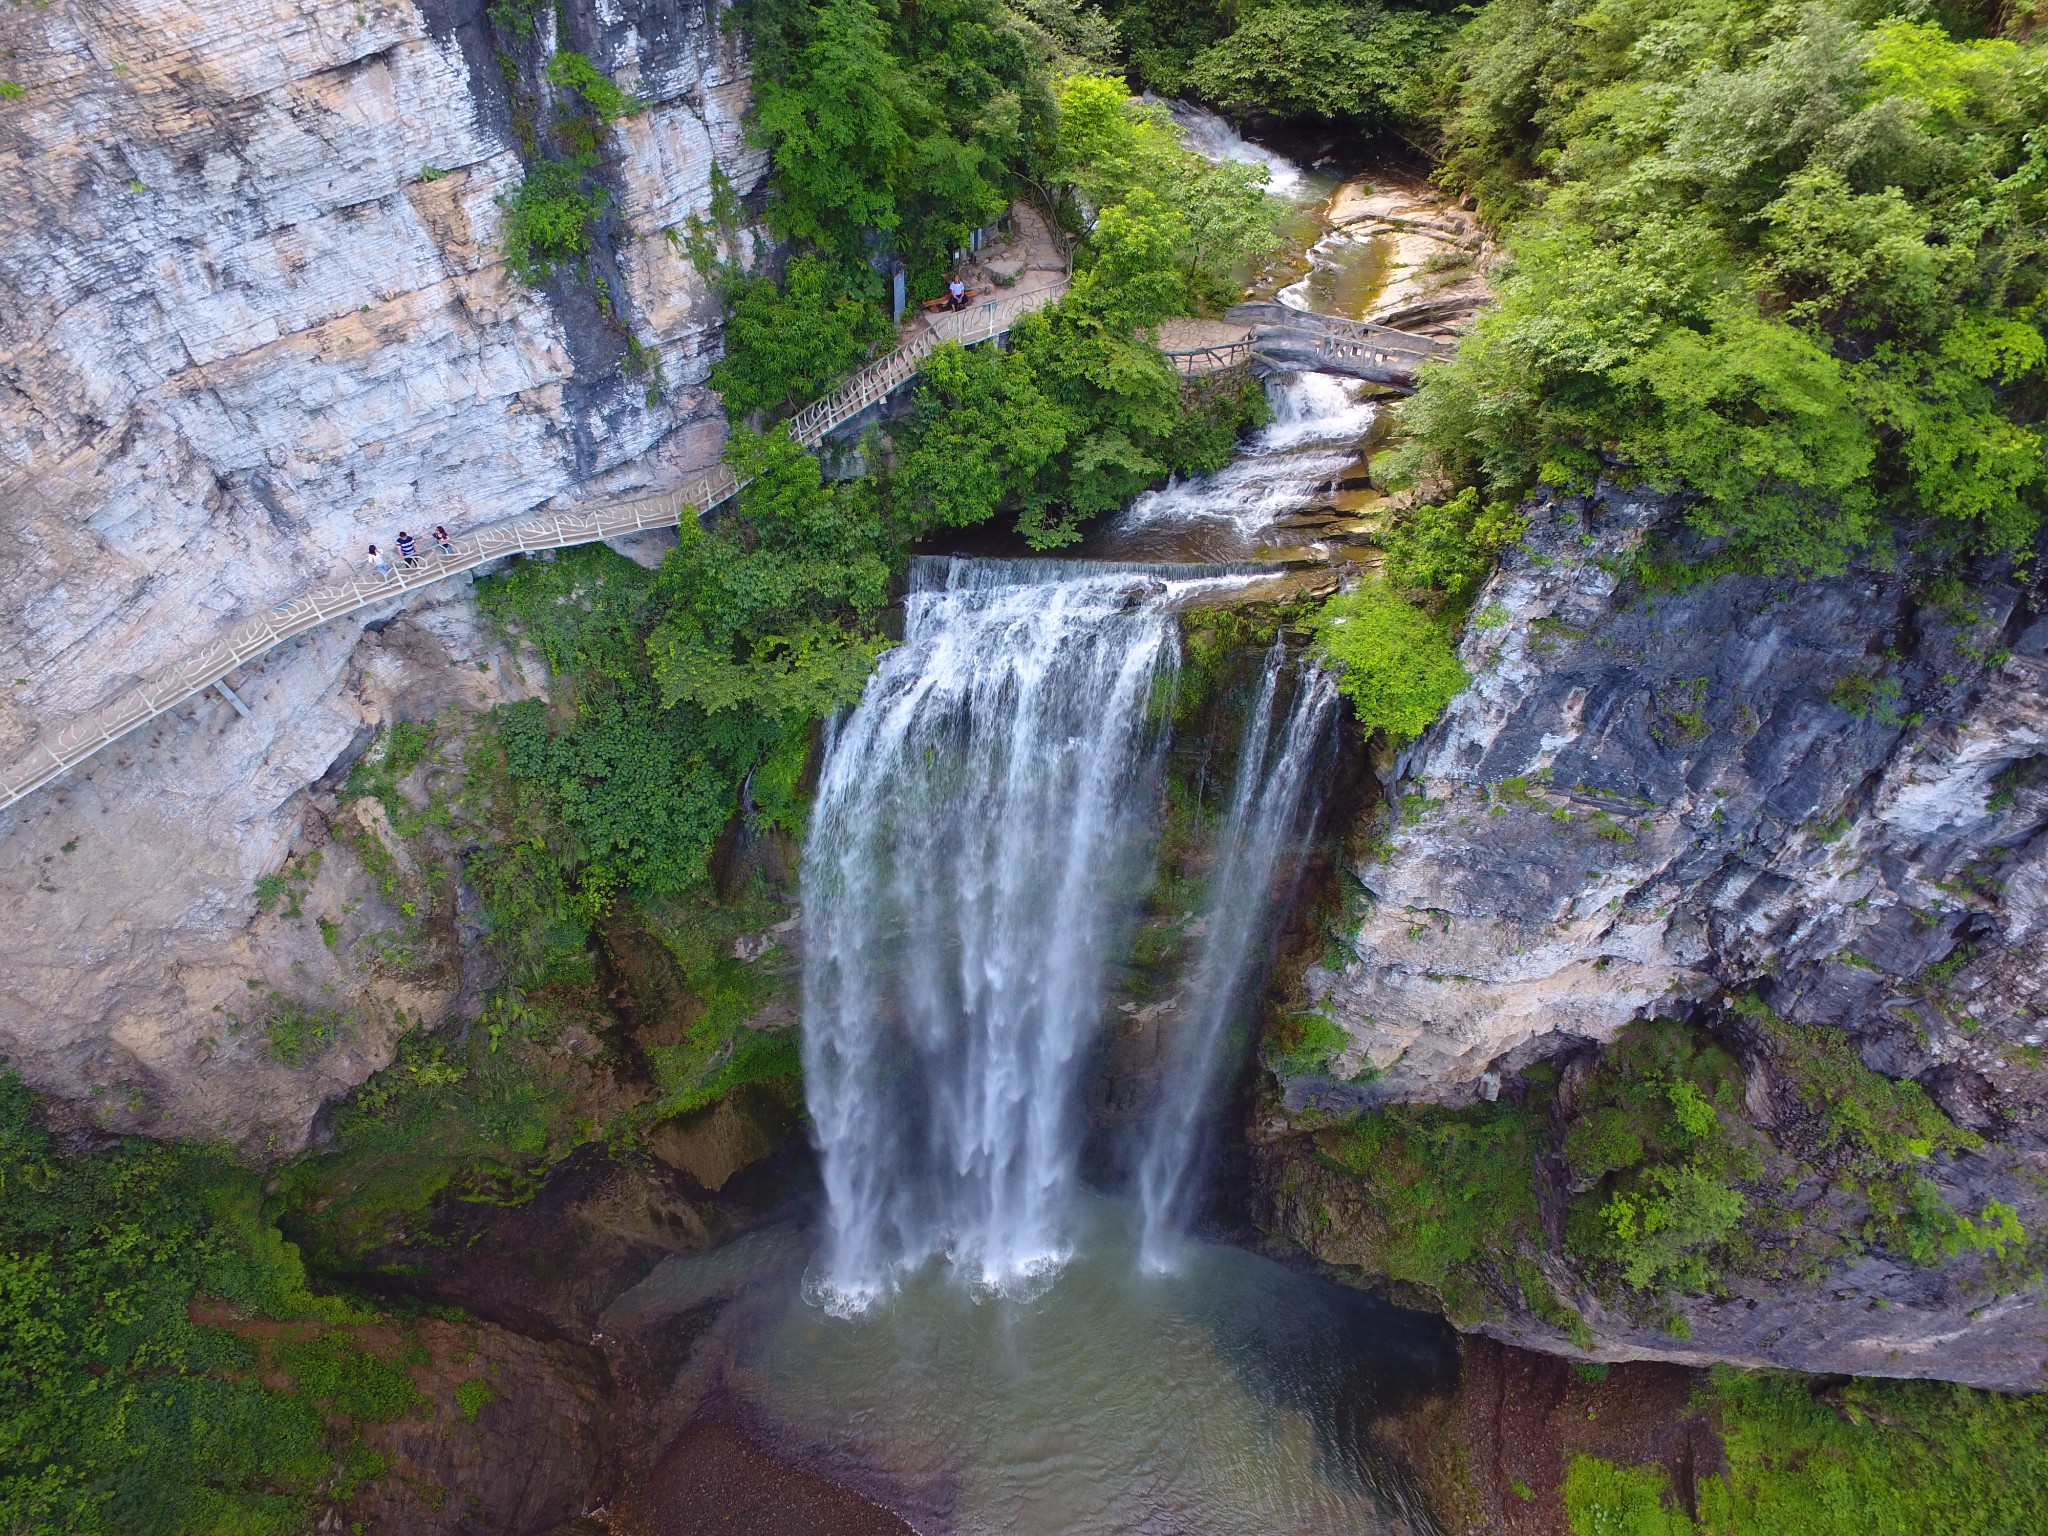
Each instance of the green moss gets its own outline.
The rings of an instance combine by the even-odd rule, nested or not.
[[[1372,1270],[1431,1290],[1455,1319],[1470,1321],[1499,1311],[1501,1292],[1510,1284],[1495,1267],[1540,1232],[1533,1174],[1534,1148],[1543,1141],[1541,1116],[1532,1093],[1532,1107],[1519,1108],[1504,1101],[1455,1111],[1433,1106],[1390,1106],[1315,1133],[1319,1154],[1355,1179],[1368,1222],[1364,1231],[1347,1234],[1362,1241]]]
[[[1964,1152],[1982,1145],[1980,1138],[1950,1121],[1916,1083],[1896,1081],[1863,1066],[1847,1033],[1824,1026],[1802,1026],[1785,1021],[1752,994],[1732,1001],[1733,1011],[1751,1022],[1765,1039],[1773,1060],[1804,1104],[1826,1123],[1836,1137],[1855,1143],[1885,1161],[1922,1157],[1934,1151]]]
[[[1328,1073],[1335,1059],[1350,1045],[1350,1036],[1326,1014],[1318,1011],[1306,1011],[1290,1015],[1282,1021],[1276,1032],[1277,1053],[1269,1061],[1270,1070],[1282,1075],[1304,1076]]]
[[[1574,1456],[1564,1494],[1574,1536],[1911,1536],[2030,1536],[2048,1526],[2048,1398],[2007,1395],[1940,1383],[1806,1377],[1783,1373],[1746,1373],[1723,1367],[1716,1369],[1702,1402],[1718,1420],[1728,1471],[1699,1480],[1697,1525],[1677,1507],[1662,1470],[1654,1466],[1623,1468],[1591,1456]]]

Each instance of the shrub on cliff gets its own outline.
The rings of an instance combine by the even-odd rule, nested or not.
[[[532,168],[511,195],[497,198],[504,215],[503,244],[508,268],[524,283],[539,284],[560,264],[577,260],[590,248],[590,226],[605,208],[605,193],[589,184],[587,175],[596,163],[593,154],[570,159],[543,161]]]
[[[1309,621],[1317,635],[1317,654],[1340,670],[1339,688],[1351,702],[1360,729],[1367,733],[1383,728],[1396,743],[1418,736],[1469,682],[1442,623],[1379,581],[1369,581],[1331,598]]]
[[[1573,486],[1605,468],[1697,495],[1695,523],[1760,568],[1832,572],[1897,519],[1928,528],[1958,550],[2025,551],[2037,536],[2048,495],[2043,413],[2048,367],[2040,304],[2048,291],[2048,189],[2037,125],[2048,115],[2048,43],[2032,38],[1972,37],[1838,3],[1754,11],[1723,1],[1494,0],[1459,34],[1436,94],[1447,177],[1503,229],[1515,260],[1495,273],[1500,298],[1449,363],[1429,369],[1400,416],[1412,439],[1386,466],[1392,476],[1418,471],[1509,499],[1538,479]]]
[[[85,1536],[189,1536],[197,1532],[284,1536],[308,1527],[315,1490],[336,1474],[340,1458],[319,1413],[299,1397],[263,1383],[255,1348],[227,1328],[194,1321],[194,1306],[206,1299],[246,1316],[338,1318],[346,1309],[308,1295],[297,1253],[262,1215],[258,1177],[211,1153],[138,1141],[72,1159],[61,1154],[40,1122],[32,1097],[13,1076],[0,1077],[0,1499],[0,1531]]]

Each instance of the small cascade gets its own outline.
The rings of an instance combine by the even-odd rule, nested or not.
[[[1246,140],[1221,116],[1188,102],[1178,100],[1165,104],[1188,150],[1216,164],[1227,161],[1267,167],[1269,189],[1274,195],[1295,203],[1313,202],[1327,195],[1330,178],[1316,179],[1287,157]],[[1159,98],[1148,96],[1147,100],[1157,102]]]
[[[1006,1294],[1029,1293],[1067,1259],[1078,1139],[1068,1121],[1078,1072],[1102,1014],[1103,981],[1151,865],[1165,709],[1180,655],[1172,606],[1192,591],[1246,578],[1207,572],[1068,562],[928,560],[913,563],[904,644],[885,656],[857,708],[828,743],[802,875],[805,922],[804,1069],[829,1206],[829,1245],[812,1289],[830,1311],[856,1312],[927,1260],[943,1254],[973,1282]]]
[[[1328,373],[1277,376],[1266,386],[1274,420],[1243,445],[1230,462],[1215,474],[1173,483],[1138,497],[1100,538],[1106,547],[1132,557],[1195,550],[1223,559],[1242,558],[1259,547],[1260,536],[1274,521],[1313,503],[1358,461],[1358,444],[1371,425],[1377,408],[1364,385]]]
[[[1275,717],[1290,656],[1285,643],[1277,640],[1265,658],[1258,694],[1248,721],[1208,888],[1204,940],[1186,990],[1190,1003],[1177,1034],[1138,1174],[1143,1225],[1139,1263],[1151,1273],[1172,1270],[1202,1174],[1204,1129],[1216,1116],[1232,1042],[1240,1038],[1271,956],[1272,917],[1285,906],[1299,876],[1302,848],[1315,820],[1334,736],[1338,694],[1332,676],[1306,663],[1295,674],[1292,702],[1275,738]]]

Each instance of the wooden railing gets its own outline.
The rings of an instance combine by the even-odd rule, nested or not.
[[[286,641],[348,613],[398,597],[504,556],[582,544],[675,525],[693,508],[699,516],[736,495],[743,483],[722,464],[676,488],[593,507],[542,513],[475,531],[452,541],[452,554],[431,545],[410,568],[395,561],[388,578],[371,571],[314,588],[240,623],[151,678],[125,686],[115,697],[41,732],[28,751],[0,771],[0,808],[13,804],[127,733],[188,701]],[[791,436],[809,448],[907,382],[936,347],[948,340],[971,346],[1003,335],[1022,315],[1054,301],[1068,286],[1063,278],[933,318],[906,343],[863,369],[839,390],[799,412],[790,424]]]

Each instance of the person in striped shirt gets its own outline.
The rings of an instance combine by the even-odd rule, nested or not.
[[[397,545],[403,567],[409,569],[417,566],[419,562],[416,543],[407,531],[400,531],[397,536]]]

